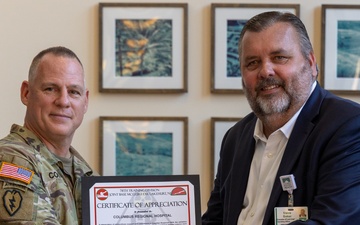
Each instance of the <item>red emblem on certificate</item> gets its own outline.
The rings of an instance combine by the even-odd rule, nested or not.
[[[173,189],[171,193],[171,195],[186,195],[186,192],[184,188],[180,187],[177,187]]]
[[[97,198],[100,200],[106,200],[108,197],[108,191],[105,189],[99,189],[96,194],[97,194]]]

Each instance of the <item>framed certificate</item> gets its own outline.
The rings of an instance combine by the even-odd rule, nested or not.
[[[201,225],[200,192],[199,175],[169,175],[167,176],[108,176],[86,177],[82,177],[82,206],[83,224],[96,225],[110,224],[127,225],[150,225],[170,224],[183,225]]]

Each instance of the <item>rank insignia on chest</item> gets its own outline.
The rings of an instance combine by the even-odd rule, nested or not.
[[[23,182],[27,184],[29,184],[31,181],[34,174],[34,172],[26,168],[13,164],[5,162],[2,162],[0,169],[0,177],[4,177],[9,178]]]

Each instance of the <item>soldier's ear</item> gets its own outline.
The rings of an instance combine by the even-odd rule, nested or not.
[[[20,93],[21,102],[25,105],[27,106],[28,105],[28,101],[29,87],[29,82],[27,81],[23,81],[21,86]]]

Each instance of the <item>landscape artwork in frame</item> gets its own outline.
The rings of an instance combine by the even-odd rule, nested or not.
[[[320,73],[321,77],[320,81],[322,86],[326,89],[338,94],[359,94],[360,88],[360,28],[360,5],[322,5],[322,59],[323,61]]]
[[[187,92],[187,4],[183,3],[99,3],[99,11],[100,55],[99,59],[100,75],[99,85],[100,92],[143,93],[180,93]]]
[[[163,117],[159,118],[155,117],[100,117],[100,134],[102,165],[102,175],[109,176],[134,176],[157,175],[183,175],[187,173],[187,125],[188,121],[186,117]]]
[[[211,3],[211,39],[211,59],[212,63],[211,82],[211,93],[243,93],[242,86],[239,60],[238,53],[238,46],[239,36],[242,29],[247,20],[260,13],[267,11],[283,11],[292,13],[296,15],[300,15],[300,4],[240,4],[218,3]]]
[[[211,158],[212,156],[211,163],[211,173],[210,178],[212,184],[216,175],[217,169],[217,165],[219,161],[220,150],[222,141],[224,136],[227,131],[239,121],[243,118],[231,117],[212,117],[211,120],[211,147],[212,151]]]

